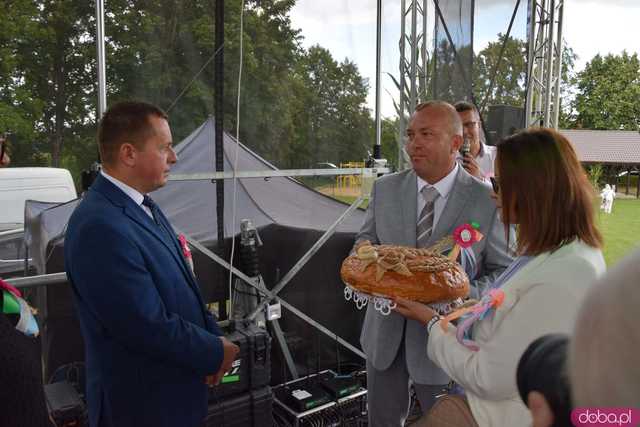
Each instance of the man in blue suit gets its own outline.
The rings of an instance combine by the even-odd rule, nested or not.
[[[230,368],[239,348],[223,337],[212,315],[206,310],[196,280],[184,258],[174,231],[164,215],[146,194],[165,185],[171,164],[177,162],[166,114],[153,105],[137,102],[124,102],[113,106],[104,115],[98,128],[98,142],[103,164],[103,170],[71,217],[65,239],[65,266],[73,291],[85,343],[87,370],[87,397],[91,427],[178,426],[199,426],[206,414],[207,402],[206,376],[213,375],[216,383]]]

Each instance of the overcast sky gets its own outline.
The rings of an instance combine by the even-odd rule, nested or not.
[[[376,0],[298,0],[291,14],[293,26],[302,29],[304,47],[318,44],[330,50],[335,58],[340,61],[348,58],[357,64],[362,75],[369,79],[370,87],[369,105],[373,110],[375,85],[376,13]],[[576,67],[579,71],[596,54],[619,53],[624,49],[631,53],[640,53],[640,0],[565,0],[563,37],[579,56]],[[474,49],[481,50],[488,42],[496,39],[499,32],[506,33],[516,0],[476,0]],[[398,42],[400,34],[400,0],[383,0],[382,72],[398,75]],[[384,76],[382,116],[390,116],[394,114],[391,97],[397,94],[390,78]],[[526,0],[521,0],[511,34],[524,40],[526,31]],[[432,20],[434,10],[430,1],[428,14]]]

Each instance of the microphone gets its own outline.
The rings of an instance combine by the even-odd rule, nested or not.
[[[463,157],[466,157],[470,152],[471,148],[471,144],[469,138],[465,137],[463,139],[463,143],[461,147],[460,151]]]

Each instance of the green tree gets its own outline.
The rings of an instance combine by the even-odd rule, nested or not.
[[[525,95],[526,65],[527,60],[526,53],[526,45],[525,41],[511,37],[507,38],[502,34],[498,34],[498,40],[490,43],[477,54],[474,63],[474,93],[477,101],[484,106],[503,104],[517,106],[524,106]],[[506,44],[501,60],[500,53],[506,39]],[[495,72],[495,81],[491,83]]]
[[[47,164],[49,159],[38,155],[41,148],[47,146],[40,139],[35,124],[41,115],[47,101],[38,97],[29,79],[29,72],[23,59],[24,47],[40,33],[40,27],[36,18],[41,14],[34,2],[29,0],[19,0],[7,5],[5,1],[0,4],[1,18],[3,25],[0,34],[0,133],[8,133],[13,165],[36,164]]]
[[[297,87],[300,106],[295,115],[297,134],[293,152],[301,157],[288,159],[288,164],[300,167],[314,167],[321,162],[338,163],[342,161],[363,160],[373,144],[373,124],[368,110],[365,105],[369,85],[360,75],[355,65],[346,59],[342,64],[334,60],[329,51],[319,46],[313,46],[301,58],[296,69],[296,74],[300,83]]]
[[[625,50],[619,55],[610,54],[605,56],[596,55],[577,76],[577,94],[572,105],[575,116],[573,126],[577,128],[594,129],[605,129],[638,130],[640,113],[640,62],[637,54],[629,55]]]
[[[181,140],[213,113],[214,97],[215,15],[215,0],[206,0],[145,2],[132,8],[130,2],[121,0],[111,7],[116,18],[107,23],[107,33],[112,35],[108,48],[108,75],[115,83],[110,97],[112,101],[133,97],[147,100],[170,110],[174,139]],[[288,13],[294,4],[294,0],[272,1],[247,1],[243,13],[242,70],[240,99],[239,136],[241,141],[270,161],[279,164],[289,151],[285,145],[294,138],[292,108],[298,108],[295,92],[297,83],[292,72],[299,58],[298,31],[292,29]],[[224,85],[224,129],[235,135],[237,123],[238,81],[240,58],[240,2],[225,2]]]
[[[95,32],[94,7],[90,3],[69,1],[51,1],[33,2],[32,15],[29,22],[30,30],[24,32],[24,37],[18,45],[19,66],[24,74],[24,82],[31,90],[32,102],[42,105],[34,122],[37,138],[45,144],[39,151],[45,151],[50,154],[50,164],[56,167],[61,166],[63,157],[68,151],[67,146],[81,144],[92,136],[95,120],[95,65],[95,44],[92,36]]]
[[[246,0],[243,14],[242,71],[239,124],[237,116],[241,2],[225,2],[224,87],[224,129],[234,134],[238,123],[240,140],[265,158],[282,167],[315,167],[318,161],[361,160],[373,142],[372,121],[365,104],[368,85],[352,62],[336,62],[327,51],[318,47],[306,51],[300,47],[300,31],[292,27],[289,14],[296,0]],[[7,23],[0,35],[0,132],[11,131],[15,165],[45,164],[70,168],[75,175],[96,159],[95,128],[97,118],[95,23],[93,3],[70,0],[57,1],[14,0],[0,10],[2,22]],[[214,17],[216,0],[140,0],[111,0],[106,5],[105,21],[108,104],[125,99],[140,99],[155,103],[169,111],[175,141],[181,140],[213,113],[214,92]]]
[[[473,60],[473,56],[470,45],[456,46],[455,49],[449,44],[447,40],[441,40],[437,46],[437,52],[430,58],[428,69],[433,70],[430,77],[429,88],[426,99],[438,99],[453,103],[459,100],[469,98],[473,83],[470,73],[469,66]]]
[[[398,147],[396,142],[398,138],[398,120],[397,118],[393,120],[389,119],[383,119],[381,125],[382,129],[381,142],[381,154],[383,158],[387,159],[389,165],[397,166],[398,162]]]
[[[571,104],[572,106],[572,101],[575,97],[576,83],[575,62],[578,58],[578,56],[571,47],[567,46],[565,41],[562,56],[562,65],[560,87],[560,107],[558,127],[562,129],[571,128],[573,118]]]
[[[298,97],[300,82],[295,75],[295,70],[303,52],[299,47],[299,31],[291,27],[289,12],[294,4],[293,0],[261,2],[245,13],[245,52],[250,45],[251,53],[250,61],[245,55],[245,68],[242,88],[240,134],[241,140],[267,159],[281,167],[291,152],[288,146],[296,137],[295,111],[305,108]],[[237,94],[237,77],[238,51],[225,59],[233,71],[229,72],[233,83],[227,85],[225,89],[235,98]],[[232,113],[228,121],[234,130],[236,123],[235,104],[234,100]]]
[[[91,146],[86,142],[93,140],[95,116],[95,75],[94,71],[95,47],[92,36],[94,32],[93,6],[87,2],[17,0],[2,3],[0,13],[3,26],[0,37],[0,131],[10,131],[13,166],[36,165],[49,165],[75,168],[76,162],[75,152],[77,148]]]

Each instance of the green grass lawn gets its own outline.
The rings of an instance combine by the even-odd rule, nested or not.
[[[640,246],[640,199],[615,199],[611,215],[608,215],[599,210],[597,212],[597,221],[604,238],[605,243],[603,252],[608,266],[612,266],[635,248]],[[350,204],[356,199],[354,197],[336,196],[337,199]],[[367,203],[366,201],[360,206],[366,208]]]
[[[597,217],[600,228],[605,240],[604,253],[606,261],[608,266],[612,266],[629,253],[640,245],[640,200],[636,199],[615,199],[613,206],[612,212],[609,216],[598,209]]]

